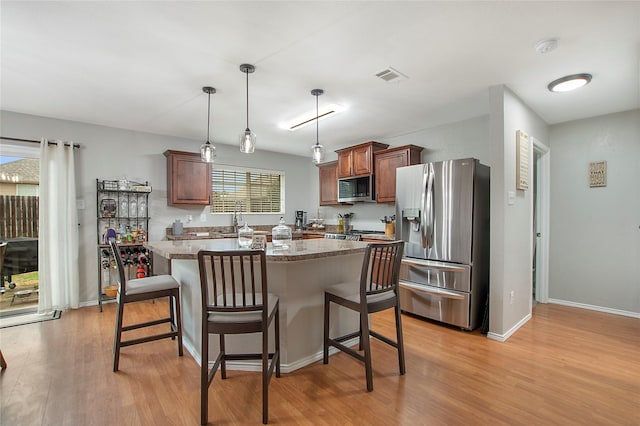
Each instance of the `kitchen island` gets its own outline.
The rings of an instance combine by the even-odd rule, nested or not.
[[[356,241],[322,239],[294,240],[289,250],[275,249],[271,243],[267,244],[266,251],[269,291],[280,297],[280,325],[281,367],[283,372],[290,372],[321,359],[323,344],[323,314],[324,290],[331,285],[346,281],[358,282],[364,253],[367,243]],[[159,256],[169,260],[172,274],[181,284],[181,300],[184,346],[200,364],[201,308],[200,283],[197,256],[199,250],[238,250],[237,239],[206,239],[200,240],[152,241],[143,243],[153,254],[154,258]],[[332,309],[332,336],[358,330],[358,317],[348,310]],[[260,352],[261,342],[258,334],[227,336],[227,352]],[[261,368],[259,362],[227,362],[228,369],[257,370]],[[218,353],[218,339],[211,335],[209,341],[211,357]]]

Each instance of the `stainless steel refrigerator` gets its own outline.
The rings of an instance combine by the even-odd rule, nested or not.
[[[401,310],[470,330],[480,325],[484,311],[489,281],[489,210],[490,168],[471,158],[430,163],[398,168],[396,184],[396,238],[406,241],[400,279],[400,300]]]

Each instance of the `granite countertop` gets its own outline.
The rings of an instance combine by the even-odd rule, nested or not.
[[[212,239],[235,238],[237,237],[237,232],[231,231],[189,231],[185,232],[181,235],[175,235],[167,234],[167,240],[191,240]],[[254,230],[254,235],[269,235],[272,233],[267,231]]]
[[[267,243],[266,254],[268,261],[296,261],[351,254],[364,253],[367,242],[326,239],[310,239],[308,240],[294,240],[289,249],[274,249],[273,243]],[[156,255],[169,259],[197,259],[197,253],[201,250],[235,250],[240,248],[236,239],[232,238],[218,239],[175,240],[171,241],[148,241],[142,244]]]
[[[237,237],[237,233],[233,231],[233,227],[190,227],[185,229],[182,235],[172,235],[172,228],[166,228],[166,238],[171,241],[178,240],[191,240],[214,239],[233,238]],[[327,225],[327,229],[296,230],[292,228],[293,240],[301,238],[305,235],[316,235],[323,236],[326,232],[333,233],[337,233],[337,226]],[[271,230],[270,225],[254,225],[254,235],[271,235]],[[383,234],[363,234],[362,238],[385,241],[392,241],[396,238],[387,236]]]

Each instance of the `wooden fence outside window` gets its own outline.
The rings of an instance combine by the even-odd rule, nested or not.
[[[39,196],[26,196],[2,195],[0,198],[0,240],[4,240],[21,237],[27,237],[38,238],[39,212]]]

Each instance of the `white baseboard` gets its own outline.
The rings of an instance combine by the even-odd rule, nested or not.
[[[80,302],[79,307],[81,308],[83,307],[98,306],[99,303],[98,300],[89,300],[91,301]],[[115,299],[111,299],[102,301],[102,305],[113,303],[117,302],[116,301]]]
[[[290,373],[307,365],[323,359],[323,352],[319,352],[308,357],[289,364],[281,364],[281,373]],[[261,372],[262,366],[260,360],[251,361],[227,361],[226,365],[228,370],[249,371]],[[185,342],[185,347],[200,366],[200,355],[194,353],[193,346],[189,345],[189,349]],[[358,337],[345,341],[343,344],[347,346],[352,346],[358,344]],[[340,351],[334,347],[329,347],[329,354],[332,355]],[[209,362],[209,368],[213,367],[213,362]]]
[[[598,306],[568,301],[556,299],[548,299],[549,303],[559,304],[561,305],[579,308],[597,311],[607,313],[624,316],[635,318],[640,318],[640,312],[625,311],[621,310]]]
[[[492,332],[487,332],[487,338],[501,342],[504,342],[520,328],[525,324],[532,318],[531,313],[530,313],[522,319],[504,334],[499,334]]]

